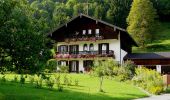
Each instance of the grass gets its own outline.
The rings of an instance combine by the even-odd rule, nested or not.
[[[133,50],[133,52],[142,52],[140,53],[145,52],[163,52],[170,51],[170,22],[160,22],[159,26],[157,28],[156,30],[155,28],[156,32],[154,34],[154,41],[153,39],[152,43],[149,43],[147,44],[145,49],[139,48],[134,47]]]
[[[98,90],[98,86],[99,82],[98,78],[94,77],[90,77],[89,75],[79,74],[70,74],[69,76],[71,80],[79,79],[79,86],[74,86],[74,81],[73,84],[72,82],[73,86],[64,86],[64,90],[63,92],[59,92],[56,90],[56,86],[55,85],[53,90],[50,90],[46,88],[38,89],[29,84],[24,84],[22,87],[20,83],[15,83],[9,82],[4,84],[0,84],[0,100],[44,100],[116,100],[129,100],[137,98],[146,97],[147,95],[133,85],[121,82],[117,82],[113,80],[107,79],[104,80],[103,88],[105,92],[103,93],[99,93]],[[14,76],[14,74],[9,74],[5,76],[9,79],[12,79]]]

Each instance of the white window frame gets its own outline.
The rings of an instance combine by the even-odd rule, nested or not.
[[[83,30],[83,33],[81,34],[86,35],[86,30]]]
[[[101,30],[97,29],[95,31],[96,36],[99,36],[100,31]]]
[[[88,34],[92,34],[92,30],[90,28],[88,31]]]

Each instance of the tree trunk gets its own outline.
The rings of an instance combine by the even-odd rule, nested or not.
[[[103,92],[102,86],[103,82],[103,77],[100,77],[100,84],[99,91],[102,92]]]

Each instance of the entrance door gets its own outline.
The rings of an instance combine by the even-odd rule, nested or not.
[[[85,70],[85,71],[89,72],[91,68],[93,65],[93,61],[91,60],[87,60],[83,61],[83,66]]]
[[[79,61],[70,61],[69,64],[69,71],[72,72],[79,72]]]

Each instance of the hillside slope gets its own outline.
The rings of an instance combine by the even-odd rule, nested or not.
[[[146,48],[145,49],[139,48],[134,47],[133,50],[133,52],[163,52],[170,51],[170,22],[161,22],[156,30],[156,32],[154,36],[154,41],[151,43],[147,44]]]

